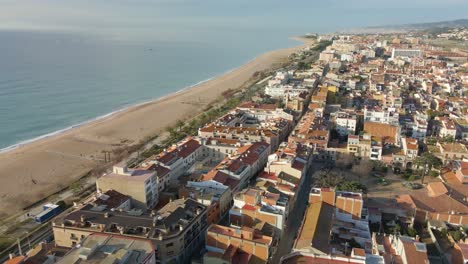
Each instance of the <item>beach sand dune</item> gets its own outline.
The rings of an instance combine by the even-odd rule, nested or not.
[[[208,81],[177,93],[169,95],[162,99],[133,107],[110,116],[67,131],[61,134],[33,142],[9,151],[0,154],[0,212],[4,215],[9,215],[19,212],[22,208],[50,195],[72,183],[97,166],[98,160],[104,157],[103,150],[110,151],[122,144],[134,144],[149,136],[154,135],[173,123],[177,120],[193,116],[202,111],[202,107],[197,104],[188,103],[199,100],[203,102],[212,101],[221,95],[223,91],[240,87],[256,72],[271,68],[284,61],[293,51],[303,47],[299,47],[278,50],[266,53],[230,72]]]

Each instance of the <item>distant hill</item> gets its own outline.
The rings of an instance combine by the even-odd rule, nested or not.
[[[391,28],[396,29],[417,30],[425,30],[433,28],[459,27],[464,27],[468,26],[468,19],[457,19],[459,20],[443,21],[436,22],[418,23],[407,24],[395,25],[388,25],[380,26],[366,27],[369,28]]]
[[[394,25],[386,25],[372,26],[360,28],[344,29],[337,32],[340,33],[363,34],[372,33],[402,33],[410,31],[426,31],[429,33],[436,33],[444,30],[448,28],[461,27],[468,27],[468,19],[459,19],[457,20],[445,21],[433,22],[417,23]]]

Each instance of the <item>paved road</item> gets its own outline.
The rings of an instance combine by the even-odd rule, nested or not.
[[[313,163],[309,169],[303,184],[300,187],[299,191],[297,195],[296,202],[286,222],[286,226],[279,241],[276,251],[273,256],[270,260],[270,263],[279,263],[281,257],[291,252],[295,237],[301,225],[302,221],[307,205],[308,197],[311,187],[312,181],[312,177],[315,171],[319,170],[323,165],[323,163]]]

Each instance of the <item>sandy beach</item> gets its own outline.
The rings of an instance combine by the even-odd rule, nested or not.
[[[81,177],[97,165],[99,159],[104,157],[101,151],[110,151],[118,146],[134,144],[149,136],[155,135],[179,119],[183,119],[199,114],[204,107],[192,102],[211,102],[228,89],[236,89],[246,82],[255,72],[271,68],[286,60],[289,55],[294,51],[305,46],[301,46],[273,51],[259,56],[239,68],[188,89],[167,96],[161,99],[126,109],[110,116],[67,131],[61,134],[39,140],[0,154],[0,201],[2,205],[0,209],[0,217],[17,213],[23,208],[67,186]]]

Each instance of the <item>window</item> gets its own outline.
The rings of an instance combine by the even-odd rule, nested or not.
[[[168,247],[172,247],[173,245],[173,243],[169,243],[167,244],[166,245],[166,249]],[[168,252],[168,254],[169,254],[169,253]]]

